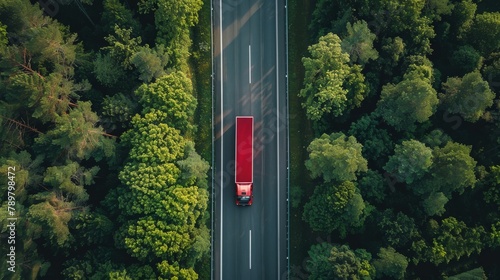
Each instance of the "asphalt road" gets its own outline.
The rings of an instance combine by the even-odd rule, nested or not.
[[[213,227],[213,279],[285,279],[288,264],[287,257],[287,149],[287,125],[285,29],[285,1],[269,0],[213,0],[214,90],[214,193],[215,211]],[[237,115],[254,115],[254,202],[252,206],[240,207],[235,205],[234,161],[235,157],[235,119]]]

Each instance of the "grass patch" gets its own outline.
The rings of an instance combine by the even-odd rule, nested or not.
[[[211,76],[212,72],[211,49],[211,15],[210,0],[203,0],[203,6],[198,14],[199,22],[193,29],[191,34],[193,43],[192,50],[192,55],[190,59],[190,64],[191,72],[195,74],[192,77],[194,93],[198,103],[194,118],[194,123],[197,124],[197,129],[194,135],[194,139],[196,150],[201,156],[205,160],[211,164],[212,162],[212,85]],[[198,274],[200,279],[211,279],[211,256],[209,251],[195,266],[195,270]],[[212,206],[211,197],[209,197],[208,213],[212,213],[211,204]],[[206,226],[211,229],[211,220],[209,217],[206,222]]]
[[[311,122],[307,121],[304,109],[301,106],[301,101],[298,94],[302,87],[302,83],[304,76],[304,69],[301,60],[303,56],[307,55],[307,48],[310,44],[309,40],[308,26],[314,5],[313,1],[307,0],[290,0],[288,5],[289,31],[289,37],[288,41],[289,47],[289,84],[290,138],[290,162],[291,166],[290,173],[290,186],[295,186],[302,189],[302,193],[301,200],[298,207],[291,208],[290,219],[290,262],[292,266],[302,266],[307,257],[307,253],[316,236],[312,232],[308,225],[302,219],[302,209],[304,204],[313,192],[313,185],[304,166],[304,162],[307,158],[307,153],[306,148],[312,140],[314,136],[311,125]]]
[[[190,66],[194,74],[193,81],[195,96],[198,102],[194,118],[197,128],[195,135],[196,151],[207,161],[212,163],[212,91],[211,74],[212,70],[211,51],[211,17],[210,0],[204,0],[203,6],[199,13],[199,22],[194,28],[192,33],[193,47],[192,55],[190,61]]]

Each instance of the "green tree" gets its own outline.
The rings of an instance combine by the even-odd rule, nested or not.
[[[326,115],[331,113],[334,116],[340,116],[345,112],[355,107],[358,107],[365,96],[366,90],[366,86],[364,83],[364,77],[360,72],[360,67],[356,65],[349,66],[349,55],[341,50],[341,39],[336,35],[329,33],[319,39],[318,43],[313,45],[308,48],[310,57],[304,57],[302,61],[305,69],[304,88],[300,91],[299,95],[305,99],[302,105],[306,112],[307,117],[311,120],[316,121],[320,120]]]
[[[403,39],[397,36],[398,37],[391,38],[387,38],[383,40],[383,44],[381,48],[383,52],[384,53],[385,53],[387,57],[391,57],[391,64],[395,64],[396,63],[403,57],[405,50],[405,44],[403,41]]]
[[[375,60],[378,58],[378,54],[377,50],[373,46],[373,42],[377,36],[371,32],[366,22],[362,20],[356,22],[353,24],[347,23],[347,36],[342,40],[341,45],[342,51],[350,55],[350,61],[354,63],[358,63],[364,65],[370,60]]]
[[[318,231],[331,232],[335,230],[338,231],[341,237],[344,239],[348,232],[360,228],[363,224],[365,218],[364,214],[365,204],[361,196],[355,186],[353,182],[344,182],[338,185],[321,185],[316,187],[313,194],[308,202],[304,205],[303,220],[307,221],[312,229]]]
[[[390,173],[399,181],[409,184],[421,178],[429,169],[432,163],[432,150],[417,140],[409,140],[407,141],[403,141],[401,145],[396,145],[393,156],[390,157],[388,162],[383,169]]]
[[[430,40],[435,36],[431,18],[424,14],[425,5],[427,1],[415,0],[404,0],[400,1],[392,0],[385,0],[383,1],[363,1],[359,10],[360,16],[370,22],[372,30],[376,33],[383,34],[378,37],[390,37],[401,36],[408,45],[408,48],[411,53],[419,53],[426,54],[431,52]]]
[[[473,253],[480,253],[483,247],[484,247],[483,242],[485,235],[485,231],[482,226],[474,227],[468,227],[464,222],[460,221],[453,217],[448,217],[450,218],[443,219],[432,242],[432,246],[430,246],[430,261],[436,265],[444,262],[449,263],[453,258],[457,260],[464,256],[469,256]]]
[[[488,83],[482,79],[481,74],[477,71],[466,74],[461,78],[452,77],[447,79],[446,83],[443,83],[444,94],[439,95],[444,108],[450,113],[457,113],[464,117],[465,121],[473,122],[477,121],[484,113],[487,108],[493,105],[493,99],[495,98],[495,94],[491,90]]]
[[[54,189],[58,193],[63,193],[64,198],[74,201],[75,203],[79,203],[87,201],[89,197],[87,192],[84,186],[94,184],[94,178],[99,171],[99,167],[95,166],[93,168],[89,169],[82,168],[77,162],[70,162],[69,164],[61,166],[54,166],[47,168],[46,173],[45,171],[43,182]]]
[[[129,128],[132,118],[137,112],[137,104],[133,100],[122,93],[118,93],[111,96],[105,96],[102,105],[102,115],[100,121],[105,128],[111,130],[115,130],[121,128]]]
[[[102,157],[98,151],[100,151],[107,157],[111,157],[114,152],[114,140],[109,138],[111,135],[106,134],[100,126],[96,126],[100,118],[92,111],[90,102],[80,102],[78,107],[73,109],[67,114],[56,117],[55,124],[55,128],[40,136],[35,140],[38,146],[47,150],[48,154],[55,158],[59,156],[63,155],[71,159],[87,159],[92,156],[99,161]]]
[[[425,213],[430,216],[437,215],[441,215],[446,211],[444,206],[445,206],[449,199],[441,192],[433,192],[423,201],[423,205]]]
[[[8,27],[4,25],[0,22],[0,54],[4,52],[8,42],[7,32],[6,28]]]
[[[152,49],[148,47],[143,47],[139,48],[137,52],[133,54],[131,58],[131,62],[136,68],[140,72],[139,79],[144,82],[148,83],[152,80],[157,79],[165,74],[165,68],[169,62],[169,58],[165,51],[165,48],[161,44],[156,46],[156,48]]]
[[[373,115],[364,115],[359,119],[351,124],[348,134],[354,136],[363,146],[362,153],[365,158],[371,161],[379,162],[393,150],[394,143],[393,142],[390,135],[386,129],[380,128],[380,120]]]
[[[368,169],[366,173],[358,180],[358,187],[363,198],[369,202],[382,203],[387,195],[387,185],[382,174],[374,170]]]
[[[310,257],[306,265],[307,270],[311,273],[309,279],[372,279],[375,275],[375,269],[370,263],[372,255],[363,249],[358,249],[354,250],[350,249],[348,245],[333,245],[326,243],[320,243],[311,247],[308,253]]]
[[[477,14],[476,16],[467,37],[473,46],[480,51],[483,55],[487,55],[493,51],[500,49],[500,12],[483,12],[485,13]]]
[[[115,63],[119,63],[124,70],[128,70],[132,69],[132,65],[131,60],[132,56],[138,51],[142,42],[141,37],[132,37],[132,29],[128,28],[122,28],[115,24],[114,28],[114,32],[108,36],[104,38],[109,45],[100,49],[109,54]]]
[[[202,159],[200,155],[195,151],[194,142],[187,142],[184,153],[184,159],[177,162],[178,165],[181,171],[180,180],[182,185],[195,185],[201,188],[208,189],[208,180],[207,182],[208,175],[208,171],[210,167],[209,163]]]
[[[306,168],[310,171],[312,178],[322,177],[325,182],[329,182],[333,180],[339,182],[353,180],[357,178],[356,174],[367,171],[367,162],[362,155],[362,146],[357,142],[355,138],[351,136],[347,137],[342,133],[333,133],[330,135],[324,134],[311,142],[307,149],[309,153],[309,158],[305,163]]]
[[[405,272],[408,266],[408,262],[407,258],[403,255],[399,253],[392,247],[388,247],[386,248],[380,248],[377,258],[373,260],[373,265],[376,271],[376,275],[378,279],[385,279],[389,278],[394,279],[404,279]]]
[[[452,280],[472,279],[484,280],[488,279],[486,276],[484,269],[481,267],[479,267],[459,274],[448,277],[447,279]]]
[[[423,195],[435,192],[441,192],[450,199],[453,192],[463,193],[466,187],[471,187],[475,185],[476,179],[474,172],[476,161],[470,155],[471,147],[461,144],[452,142],[448,142],[443,148],[438,147],[434,148],[433,153],[434,161],[427,175],[423,177],[421,181],[413,183],[410,187],[416,194]]]
[[[490,167],[490,172],[486,180],[486,185],[490,187],[484,192],[484,200],[488,203],[492,203],[497,205],[499,210],[500,208],[500,165],[497,165]]]
[[[174,71],[157,79],[155,83],[148,84],[144,84],[137,89],[135,93],[139,98],[139,102],[143,107],[142,115],[145,115],[155,110],[165,116],[163,121],[182,132],[190,131],[194,128],[190,121],[194,113],[196,106],[196,100],[192,94],[193,89],[191,81],[185,74],[179,71]]]
[[[460,39],[464,39],[469,32],[473,23],[477,8],[477,4],[470,0],[462,0],[455,4],[452,11],[450,23],[451,23],[452,31],[456,37]]]
[[[424,12],[428,17],[437,21],[440,21],[442,15],[450,15],[454,7],[454,5],[448,0],[427,0],[425,5]]]
[[[98,81],[105,86],[110,87],[114,86],[120,81],[126,77],[126,71],[122,68],[120,63],[113,57],[109,54],[103,54],[99,53],[95,59],[93,63],[94,66],[93,71]]]
[[[155,25],[158,32],[156,42],[168,47],[167,53],[170,57],[176,69],[183,71],[186,67],[189,50],[191,43],[189,36],[189,29],[198,22],[198,13],[203,4],[203,0],[188,0],[184,1],[166,0],[141,0],[138,5],[140,13],[145,13],[154,12],[155,20]]]
[[[178,263],[176,261],[172,264],[167,263],[169,262],[163,261],[157,265],[158,271],[159,269],[159,274],[160,274],[158,279],[167,280],[167,279],[186,280],[197,280],[198,276],[195,271],[191,268],[184,268],[180,267]]]
[[[131,221],[120,230],[117,236],[117,245],[120,247],[124,246],[130,255],[137,258],[142,261],[152,261],[156,259],[184,260],[187,256],[187,252],[192,242],[191,237],[189,234],[188,228],[178,225],[169,224],[168,222],[154,219],[151,217],[146,217],[135,221]]]
[[[407,248],[408,244],[414,239],[419,236],[418,229],[414,219],[401,212],[394,213],[393,209],[387,209],[381,212],[375,212],[375,217],[376,225],[382,234],[383,238],[382,240],[389,246],[394,247],[399,250]]]
[[[456,50],[452,53],[450,60],[451,64],[451,69],[456,69],[461,75],[475,71],[481,68],[483,61],[483,57],[479,53],[479,52],[469,45],[464,45],[466,46],[461,46]]]
[[[139,35],[141,30],[141,26],[139,22],[135,19],[132,11],[128,9],[118,0],[103,0],[103,9],[101,19],[101,25],[105,34],[110,34],[114,31],[114,27],[118,26],[122,28],[131,29],[134,35]]]
[[[382,87],[381,98],[377,104],[377,110],[385,121],[400,131],[407,130],[414,130],[416,122],[421,123],[428,120],[431,115],[435,112],[438,102],[437,93],[432,87],[429,79],[421,76],[417,71],[412,71],[404,76],[403,80],[397,84],[388,84]]]

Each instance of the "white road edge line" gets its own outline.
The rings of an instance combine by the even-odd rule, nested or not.
[[[249,45],[249,82],[250,84],[252,80],[251,77],[252,77],[251,74],[251,45]]]
[[[250,271],[252,267],[251,268],[252,262],[252,250],[251,252],[252,246],[251,247],[252,241],[251,243],[252,239],[251,230],[249,230],[249,267]]]
[[[220,82],[221,90],[220,88],[221,94],[221,119],[220,123],[221,135],[221,166],[220,170],[221,182],[220,186],[221,196],[220,194],[221,200],[221,211],[220,218],[221,216],[220,229],[220,279],[223,279],[223,185],[223,177],[224,179],[223,172],[224,172],[223,165],[223,135],[224,131],[223,118],[223,47],[224,49],[223,42],[223,34],[222,15],[223,17],[222,8],[222,0],[220,0],[219,14],[220,20],[219,19],[220,41],[220,63],[221,63],[220,67],[221,71],[220,78],[221,78]]]
[[[277,122],[277,171],[277,209],[278,217],[277,221],[278,225],[277,230],[278,258],[277,262],[278,266],[277,274],[277,279],[280,279],[280,202],[279,204],[280,198],[280,173],[279,169],[280,165],[279,160],[279,155],[280,151],[279,146],[279,125],[280,123],[279,118],[280,114],[279,107],[279,66],[278,43],[278,2],[279,1],[275,0],[275,18],[276,40],[276,85],[277,87],[276,92],[277,108],[276,106]]]

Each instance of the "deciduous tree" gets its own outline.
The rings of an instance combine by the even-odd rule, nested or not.
[[[399,181],[409,184],[421,178],[429,169],[432,163],[432,157],[433,159],[432,150],[428,147],[427,147],[422,143],[416,140],[410,140],[406,141],[403,141],[401,145],[396,145],[393,156],[390,157],[388,162],[384,167],[385,170],[390,173]]]
[[[373,260],[373,265],[376,271],[376,278],[381,279],[386,279],[387,277],[391,279],[403,279],[408,266],[408,262],[407,258],[403,255],[399,253],[392,247],[385,248],[380,248],[377,258]]]
[[[346,237],[348,231],[352,231],[359,228],[363,225],[364,219],[363,211],[365,208],[365,204],[361,196],[355,186],[352,182],[345,182],[337,185],[323,185],[317,186],[309,201],[304,205],[303,219],[308,222],[312,229],[318,231],[331,232],[335,230],[339,233],[342,238]]]
[[[410,130],[414,129],[416,123],[421,123],[428,120],[431,115],[435,112],[438,102],[437,93],[432,87],[429,79],[423,76],[416,71],[412,71],[404,76],[403,80],[397,84],[388,84],[383,87],[381,94],[381,98],[377,104],[377,111],[387,123],[395,127],[398,131]]]
[[[353,180],[357,179],[356,175],[367,170],[367,162],[363,157],[361,152],[362,146],[357,142],[355,138],[351,136],[347,137],[342,133],[334,133],[330,135],[324,134],[319,138],[313,140],[307,149],[309,153],[309,158],[305,163],[306,168],[310,171],[312,177],[316,178],[321,176],[325,182],[335,181],[339,182]]]
[[[305,69],[304,87],[300,92],[299,96],[303,97],[305,100],[302,105],[306,110],[307,117],[313,121],[317,121],[321,119],[326,115],[340,116],[346,111],[358,106],[364,98],[366,91],[366,86],[364,83],[364,77],[360,72],[360,67],[356,65],[349,66],[349,55],[341,50],[341,39],[336,35],[329,33],[319,39],[318,43],[313,45],[308,48],[310,56],[302,59]]]
[[[444,94],[439,95],[444,108],[450,113],[460,114],[466,121],[473,122],[477,121],[484,113],[488,107],[492,106],[495,95],[490,88],[488,83],[482,78],[480,73],[476,71],[467,74],[460,78],[452,77],[447,79],[446,83],[443,83]]]
[[[373,42],[377,36],[371,32],[366,22],[362,20],[352,23],[354,24],[347,23],[347,36],[343,39],[341,43],[342,51],[347,53],[350,57],[350,61],[353,63],[359,63],[360,65],[364,65],[370,60],[374,60],[378,58],[378,54],[377,50],[373,46]]]

